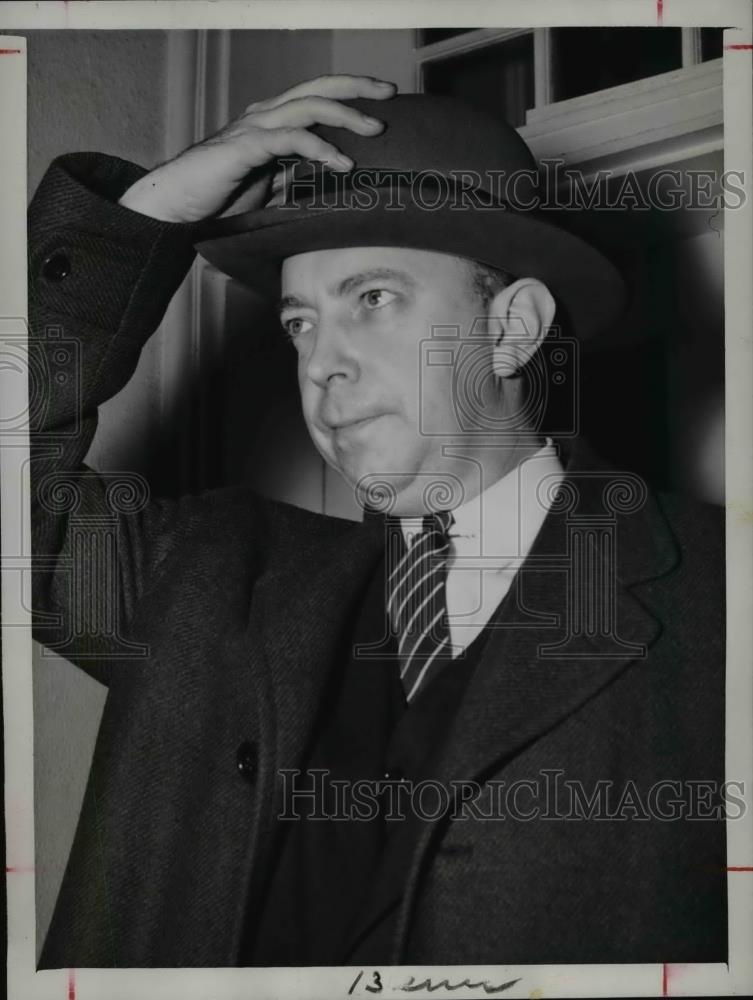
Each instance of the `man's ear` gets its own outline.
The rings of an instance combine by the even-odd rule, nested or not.
[[[505,378],[515,377],[535,353],[544,339],[554,319],[556,303],[547,286],[536,278],[521,278],[497,293],[489,304],[487,321],[488,330],[494,341],[493,370],[499,376]]]

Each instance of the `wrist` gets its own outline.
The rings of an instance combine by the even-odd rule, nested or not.
[[[118,200],[118,204],[130,210],[157,220],[170,223],[182,223],[189,221],[172,210],[160,192],[160,186],[154,178],[153,173],[148,173],[130,186]]]

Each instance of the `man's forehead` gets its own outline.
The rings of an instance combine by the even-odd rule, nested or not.
[[[283,296],[294,294],[297,287],[309,286],[342,293],[357,280],[385,279],[400,280],[413,285],[435,278],[445,278],[450,270],[467,267],[467,260],[448,254],[403,247],[364,247],[363,246],[310,251],[290,256],[283,261],[281,275],[281,288]]]

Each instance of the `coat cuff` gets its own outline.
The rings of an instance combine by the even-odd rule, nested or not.
[[[30,243],[63,230],[110,235],[115,239],[145,246],[153,244],[156,239],[173,240],[178,244],[193,244],[195,225],[165,222],[134,211],[118,204],[118,199],[137,181],[148,173],[145,168],[117,157],[97,153],[83,152],[58,156],[47,170],[30,204],[28,222]]]
[[[159,221],[118,204],[117,199],[147,171],[140,167],[114,157],[89,153],[76,153],[57,158],[48,169],[30,205],[28,220],[30,337],[47,349],[45,330],[59,329],[78,340],[83,366],[78,384],[85,406],[98,405],[121,388],[134,371],[140,349],[159,324],[168,305],[194,259],[194,225]],[[75,404],[61,388],[56,386],[57,420]]]
[[[146,169],[115,157],[92,153],[76,153],[59,157],[50,165],[29,207],[28,226],[30,303],[47,312],[113,332],[124,320],[137,338],[148,334],[160,321],[168,303],[194,260],[195,225],[172,223],[152,218],[118,204],[118,200],[134,182],[147,173]],[[60,276],[61,266],[49,268],[49,261],[57,256],[68,273]]]

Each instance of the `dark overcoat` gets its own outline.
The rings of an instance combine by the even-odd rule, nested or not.
[[[235,488],[172,500],[145,500],[137,480],[96,475],[81,465],[96,427],[96,407],[124,385],[193,257],[190,228],[140,217],[115,203],[140,170],[111,158],[81,153],[55,161],[30,209],[30,309],[36,385],[44,402],[34,412],[33,502],[36,636],[106,682],[108,694],[75,840],[41,962],[42,966],[223,966],[236,964],[246,913],[259,904],[281,792],[280,769],[299,767],[336,646],[381,555],[384,536],[375,527],[318,515]],[[436,735],[442,750],[435,778],[517,788],[516,816],[485,818],[481,807],[423,824],[414,840],[395,849],[410,852],[405,875],[380,881],[355,936],[374,935],[390,913],[384,960],[397,964],[725,961],[726,957],[725,832],[714,793],[705,793],[705,819],[671,818],[670,798],[688,800],[688,782],[721,782],[724,777],[724,539],[722,511],[667,495],[643,494],[639,480],[603,466],[581,441],[566,450],[566,482],[509,594],[492,620],[492,633],[449,731]],[[61,339],[74,344],[81,376],[55,381]],[[573,785],[581,789],[580,807],[573,810]],[[540,798],[546,774],[550,797]]]

